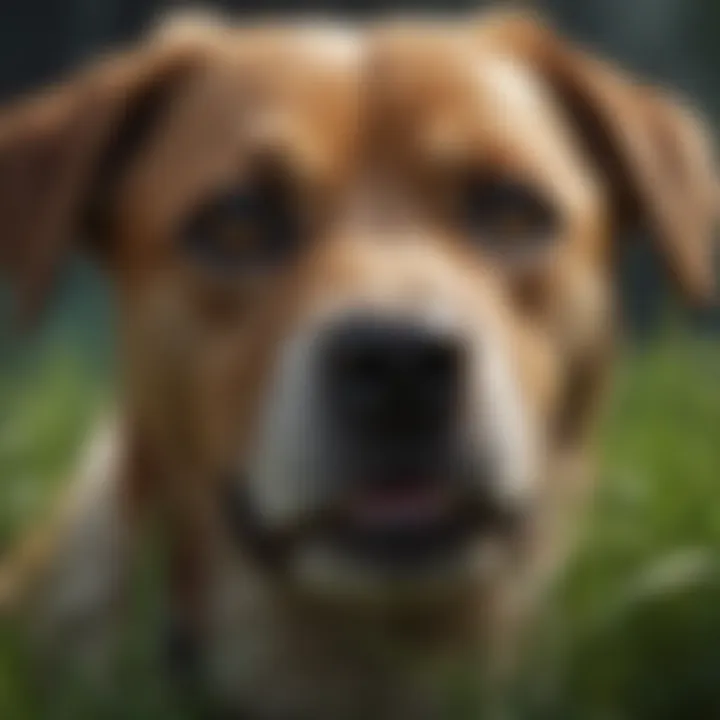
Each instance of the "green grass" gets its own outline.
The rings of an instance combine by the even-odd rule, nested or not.
[[[522,694],[522,716],[533,719],[616,720],[702,718],[720,717],[720,408],[720,343],[672,334],[654,347],[628,354],[619,368],[614,402],[605,426],[603,478],[580,552],[552,598],[539,630]],[[108,393],[104,377],[78,358],[53,351],[28,366],[0,374],[0,552],[25,525],[45,512],[71,467],[85,432]],[[153,635],[138,630],[132,635],[125,677],[111,716],[136,720],[179,717],[153,669]],[[99,718],[87,697],[68,692],[68,705],[41,712],[17,649],[6,631],[0,640],[0,719]],[[150,601],[141,603],[144,615],[158,611]]]
[[[536,715],[551,718],[673,719],[720,717],[720,533],[720,345],[679,337],[627,358],[618,375],[614,405],[606,424],[603,475],[582,550],[553,599],[538,648],[538,660],[533,669],[543,712]]]

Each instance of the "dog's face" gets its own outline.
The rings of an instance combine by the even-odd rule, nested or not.
[[[218,27],[167,36],[59,93],[37,129],[19,121],[44,107],[9,114],[0,155],[2,183],[17,186],[10,174],[18,146],[36,163],[49,162],[58,191],[30,176],[6,215],[40,246],[14,260],[31,280],[41,275],[69,222],[88,216],[118,289],[132,411],[172,466],[233,510],[244,542],[303,589],[361,591],[376,596],[479,580],[509,562],[562,456],[583,451],[610,332],[614,235],[626,222],[647,221],[680,285],[697,294],[706,290],[714,176],[703,130],[688,112],[652,90],[634,86],[523,18],[509,17],[464,24],[392,24],[359,30],[312,27],[234,29]],[[49,225],[17,213],[35,187],[56,218]]]

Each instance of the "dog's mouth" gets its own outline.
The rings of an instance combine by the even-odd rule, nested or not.
[[[342,551],[353,558],[385,565],[410,567],[447,556],[462,547],[477,532],[493,532],[498,529],[500,519],[487,509],[482,519],[474,502],[438,482],[423,480],[386,488],[371,488],[355,493],[329,530],[329,538]]]
[[[305,522],[283,530],[270,529],[258,514],[241,482],[228,483],[224,506],[234,534],[265,566],[281,568],[305,542],[318,541],[351,560],[393,571],[409,571],[451,558],[475,540],[488,537],[506,539],[514,537],[522,520],[521,513],[516,509],[502,506],[476,490],[461,490],[458,486],[428,478],[420,478],[388,486],[368,486],[347,495],[341,503],[337,501]]]

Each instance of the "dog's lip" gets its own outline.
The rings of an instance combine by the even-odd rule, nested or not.
[[[351,495],[350,502],[344,504],[341,513],[334,513],[334,520],[328,528],[332,537],[353,550],[370,550],[372,554],[384,553],[417,559],[456,549],[477,536],[515,538],[523,524],[524,511],[492,500],[489,496],[446,478],[440,478],[423,482],[408,483],[392,488],[366,488]]]
[[[459,493],[453,493],[451,486],[438,483],[417,483],[394,488],[368,489],[354,493],[330,533],[337,546],[352,556],[395,568],[412,567],[454,552],[472,535],[475,526],[471,517],[463,511]]]
[[[449,488],[439,483],[423,480],[412,482],[405,482],[383,487],[370,487],[354,493],[347,503],[345,510],[345,520],[353,526],[371,531],[405,527],[409,528],[440,523],[451,517],[457,505],[457,499]]]

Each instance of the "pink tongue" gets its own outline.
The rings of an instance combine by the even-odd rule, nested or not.
[[[354,519],[363,524],[379,526],[388,525],[423,523],[440,519],[447,507],[447,497],[438,487],[416,487],[403,489],[368,492],[356,498],[352,510]]]

